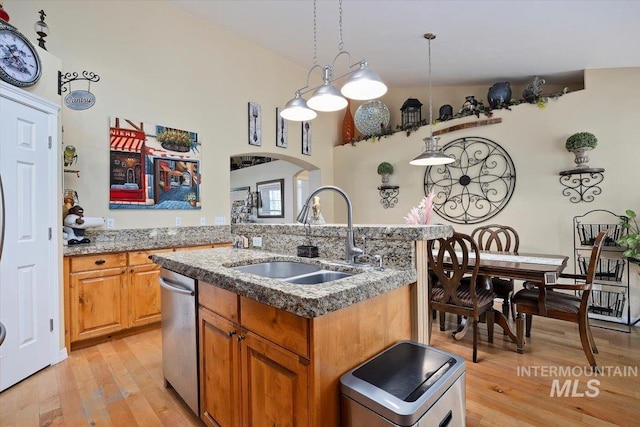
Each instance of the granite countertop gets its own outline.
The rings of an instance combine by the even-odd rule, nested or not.
[[[86,237],[90,238],[91,242],[87,244],[65,245],[63,249],[63,256],[87,255],[107,253],[147,250],[204,245],[211,245],[217,243],[232,242],[230,226],[211,226],[168,228],[135,229],[123,230],[87,230]]]
[[[354,266],[338,261],[331,261],[319,258],[304,258],[262,251],[245,249],[221,248],[182,252],[153,254],[153,261],[168,269],[200,281],[204,281],[235,293],[306,318],[318,317],[383,293],[416,282],[416,273],[414,269],[386,269],[379,271],[370,266]],[[231,267],[268,261],[295,261],[320,265],[323,269],[356,273],[352,276],[334,281],[315,285],[301,285],[288,283],[281,280],[262,277],[236,270]]]

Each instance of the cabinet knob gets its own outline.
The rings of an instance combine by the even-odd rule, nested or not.
[[[106,263],[106,261],[102,259],[98,259],[100,260],[96,260],[95,263],[97,265],[101,265],[105,263]]]
[[[237,340],[239,341],[237,342],[243,341],[246,337],[243,335],[238,335]]]
[[[227,336],[230,337],[231,337],[236,334],[237,334],[237,332],[234,328],[234,330],[232,330],[228,332],[227,331]]]

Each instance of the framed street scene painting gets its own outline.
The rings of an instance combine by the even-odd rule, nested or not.
[[[285,119],[280,116],[281,108],[276,107],[276,147],[287,148],[287,124]]]
[[[311,155],[311,125],[309,121],[305,121],[301,123],[302,135],[302,149],[301,153],[305,155]]]
[[[248,141],[250,145],[261,146],[261,109],[260,105],[249,101],[248,106]]]

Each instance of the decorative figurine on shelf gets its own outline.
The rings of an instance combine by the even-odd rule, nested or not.
[[[70,245],[85,243],[90,243],[90,240],[84,235],[85,229],[90,228],[99,227],[104,225],[104,219],[95,217],[84,217],[84,210],[80,205],[75,205],[70,208],[64,219],[64,231],[67,235],[67,243]]]
[[[322,215],[320,205],[320,200],[319,196],[315,196],[313,199],[312,206],[312,214],[311,218],[309,222],[312,225],[320,225],[325,224],[325,221]]]
[[[445,104],[440,107],[439,112],[439,116],[438,120],[441,121],[445,121],[453,119],[453,107],[449,104]]]
[[[542,86],[545,82],[545,80],[537,76],[527,85],[522,94],[524,100],[529,103],[536,103],[540,97],[542,90]]]
[[[509,107],[511,100],[512,91],[510,87],[510,82],[505,81],[503,82],[498,82],[492,85],[488,92],[487,97],[489,104],[492,109],[510,109]]]

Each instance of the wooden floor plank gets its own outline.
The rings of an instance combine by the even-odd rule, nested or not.
[[[566,397],[550,396],[554,380],[566,380],[550,375],[527,375],[517,369],[537,367],[587,367],[575,325],[549,319],[535,318],[532,336],[528,341],[523,354],[516,353],[515,346],[497,330],[493,344],[488,344],[485,325],[481,325],[481,339],[478,346],[479,364],[471,362],[472,344],[470,334],[459,342],[451,338],[450,331],[440,332],[436,324],[433,329],[433,346],[462,356],[467,362],[466,389],[467,423],[468,427],[485,426],[611,426],[636,427],[640,418],[640,378],[636,376],[599,376],[598,397]],[[34,375],[0,394],[0,427],[19,427],[59,425],[70,426],[94,425],[119,427],[157,425],[172,426],[202,426],[200,422],[173,390],[164,388],[160,328],[146,332],[73,351],[67,359]],[[640,329],[634,328],[632,334],[593,328],[593,334],[600,351],[596,358],[600,367],[637,367],[640,363]],[[585,382],[593,377],[582,375],[568,379],[579,381],[579,390],[585,391]],[[449,330],[455,325],[448,323]]]

